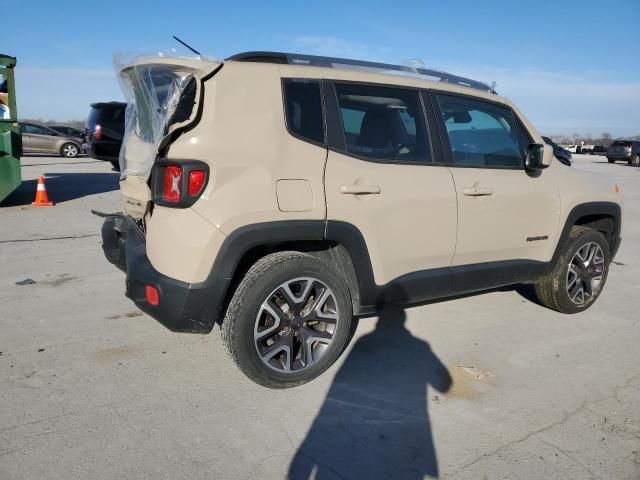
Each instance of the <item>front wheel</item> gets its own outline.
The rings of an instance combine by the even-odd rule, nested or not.
[[[264,257],[251,267],[237,288],[227,309],[222,326],[222,340],[230,356],[245,375],[258,384],[271,388],[289,388],[309,382],[321,374],[335,362],[344,349],[350,336],[352,321],[352,303],[346,283],[325,262],[309,254],[297,252],[278,252]]]
[[[606,281],[610,262],[610,256],[609,245],[602,233],[591,229],[579,226],[573,226],[568,239],[552,271],[535,284],[535,292],[540,303],[549,308],[564,313],[577,313],[587,309],[593,304],[601,292]]]
[[[68,158],[73,158],[77,157],[79,153],[79,149],[78,146],[72,143],[66,143],[61,147],[61,151],[60,152],[63,157]]]

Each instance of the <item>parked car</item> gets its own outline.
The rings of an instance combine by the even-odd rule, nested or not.
[[[605,155],[607,154],[608,148],[602,145],[595,145],[590,152],[590,154],[595,155]]]
[[[595,145],[589,144],[584,144],[586,145],[582,145],[579,153],[586,154],[592,154]]]
[[[564,164],[568,166],[572,166],[572,157],[571,152],[563,148],[554,142],[550,137],[542,136],[543,141],[548,145],[550,145],[553,149],[553,153],[557,160]]]
[[[84,136],[82,131],[72,127],[59,125],[48,125],[48,127],[63,135],[70,137],[77,138],[81,138]]]
[[[575,153],[579,154],[582,153],[583,147],[582,145],[577,145],[573,144],[566,147],[562,147],[564,148],[571,153]]]
[[[607,152],[607,158],[609,163],[614,163],[617,161],[627,161],[629,165],[640,166],[640,141],[617,140],[612,143]]]
[[[122,142],[124,131],[126,103],[118,102],[101,102],[92,104],[90,112],[86,122],[83,147],[87,154],[93,158],[110,162],[115,169],[119,169],[119,154]]]
[[[23,153],[44,153],[60,155],[69,158],[76,158],[82,151],[82,139],[75,137],[70,137],[62,134],[46,126],[33,123],[29,123],[21,122],[19,125],[22,138]]]
[[[175,332],[207,333],[220,322],[223,344],[239,368],[253,381],[271,388],[293,387],[312,380],[332,365],[344,350],[354,328],[354,316],[371,315],[390,302],[405,305],[513,284],[533,283],[538,302],[562,313],[579,313],[590,307],[601,293],[620,242],[621,195],[613,180],[554,163],[553,152],[522,113],[489,85],[438,71],[353,60],[278,53],[251,52],[216,61],[164,57],[139,59],[118,72],[135,121],[128,123],[122,150],[122,213],[103,214],[102,245],[106,258],[126,273],[126,294],[139,308]]]

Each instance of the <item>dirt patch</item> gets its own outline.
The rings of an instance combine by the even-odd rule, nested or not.
[[[137,349],[127,345],[115,347],[97,351],[93,354],[95,358],[101,361],[107,361],[118,360],[131,357],[135,355]]]
[[[58,287],[63,284],[72,280],[77,279],[77,277],[67,273],[62,273],[64,274],[59,275],[57,279],[45,281],[40,282],[40,283],[54,287]]]
[[[134,311],[123,314],[120,314],[112,315],[105,318],[109,320],[114,320],[119,319],[124,317],[131,318],[143,316],[143,313],[139,311]]]
[[[452,379],[452,385],[450,389],[446,394],[447,397],[461,398],[468,399],[473,399],[489,390],[495,383],[495,376],[490,372],[482,370],[473,365],[459,364],[449,368]]]

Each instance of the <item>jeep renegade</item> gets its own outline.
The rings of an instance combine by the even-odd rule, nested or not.
[[[120,155],[123,213],[104,214],[103,247],[107,259],[126,273],[126,294],[139,308],[175,332],[208,333],[219,322],[225,347],[239,368],[253,381],[273,389],[300,385],[320,375],[341,355],[352,333],[354,317],[372,314],[387,303],[411,304],[518,283],[533,283],[540,303],[562,313],[578,313],[590,307],[602,291],[613,258],[620,243],[622,199],[617,187],[610,180],[563,166],[523,114],[486,84],[442,72],[355,60],[266,52],[249,52],[220,61],[166,58],[140,58],[118,69],[128,103],[125,134]]]

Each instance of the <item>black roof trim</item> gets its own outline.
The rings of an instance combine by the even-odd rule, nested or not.
[[[425,76],[443,82],[455,84],[493,93],[496,93],[491,86],[482,82],[441,71],[431,69],[360,60],[280,52],[260,51],[251,51],[236,54],[225,59],[229,61],[238,61],[264,63],[286,64],[334,68],[340,68],[340,66],[357,67],[365,69],[399,72],[411,75]]]
[[[95,108],[108,105],[117,106],[121,105],[126,107],[127,103],[125,102],[115,101],[111,101],[109,102],[96,102],[89,105],[93,108]]]

